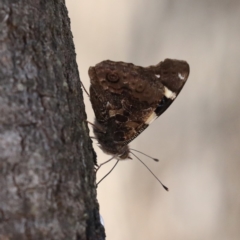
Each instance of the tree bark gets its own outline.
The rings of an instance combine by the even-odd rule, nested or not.
[[[0,240],[18,240],[67,239],[86,240],[105,239],[104,229],[99,220],[99,208],[96,198],[95,177],[94,166],[96,158],[89,135],[81,88],[72,36],[70,29],[70,22],[64,0],[40,0],[36,1],[28,0],[17,1],[11,0],[0,2],[0,145]]]

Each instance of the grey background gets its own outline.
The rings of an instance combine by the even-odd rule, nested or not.
[[[175,0],[93,0],[83,1],[66,0],[70,16],[81,80],[87,89],[89,88],[88,68],[103,60],[119,60],[145,66],[155,64],[167,58],[185,59],[190,64],[191,70],[189,79],[182,92],[172,106],[144,132],[129,145],[160,159],[159,164],[139,155],[142,159],[169,188],[170,192],[165,192],[147,170],[136,160],[120,162],[112,174],[99,185],[98,192],[101,214],[105,222],[107,239],[116,240],[159,240],[199,240],[234,240],[240,239],[240,121],[240,16],[240,1],[206,0],[199,1]],[[89,121],[93,121],[93,113],[89,100],[85,94],[85,101]],[[99,163],[106,160],[110,157],[103,154],[95,143]],[[114,161],[98,173],[99,180],[111,167]]]

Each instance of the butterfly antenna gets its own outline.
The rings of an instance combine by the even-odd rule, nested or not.
[[[152,157],[142,152],[135,149],[133,149],[131,148],[130,150],[140,153],[143,155],[144,155],[157,162],[159,162],[159,159],[155,158]]]
[[[100,183],[101,182],[111,173],[118,163],[119,161],[118,159],[117,161],[109,172],[96,184],[98,186]],[[104,165],[105,163],[111,161],[109,160],[103,163]],[[101,166],[100,164],[99,168]],[[111,160],[112,160],[112,159],[111,158]]]
[[[156,179],[162,186],[167,192],[168,190],[168,189],[157,177],[150,169],[144,162],[133,153],[131,152],[141,163],[145,166],[148,170]]]

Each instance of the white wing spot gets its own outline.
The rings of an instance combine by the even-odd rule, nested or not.
[[[182,80],[186,79],[185,78],[181,73],[178,73],[178,77]]]
[[[173,100],[176,98],[176,93],[173,92],[166,87],[164,85],[164,94],[166,98],[169,98]]]
[[[154,111],[148,118],[145,122],[145,124],[149,124],[148,125],[152,123],[157,117],[156,113]]]
[[[154,75],[158,78],[160,78],[160,74],[156,74]]]

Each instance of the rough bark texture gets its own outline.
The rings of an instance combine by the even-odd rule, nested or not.
[[[72,36],[70,29],[70,23],[64,1],[44,0],[27,0],[23,1],[1,1],[0,8],[0,131],[0,240],[15,239],[19,240],[28,239],[40,240],[45,239],[105,239],[104,229],[99,221],[98,204],[96,198],[94,163],[95,156],[89,136],[88,127],[85,121],[86,117]]]

